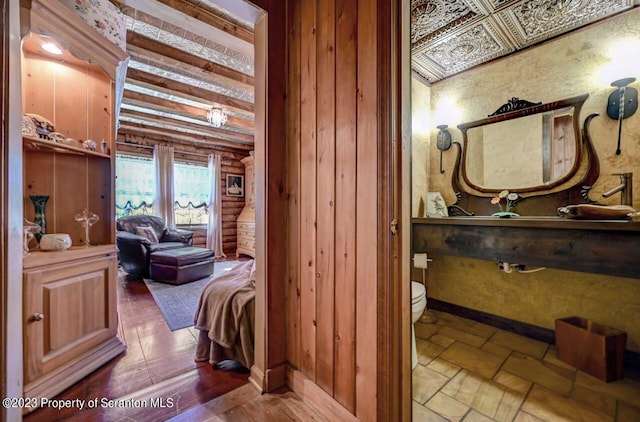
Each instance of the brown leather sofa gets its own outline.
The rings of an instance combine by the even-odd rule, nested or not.
[[[128,273],[127,280],[149,278],[150,257],[153,252],[158,251],[188,247],[192,245],[193,232],[179,229],[168,229],[162,218],[147,215],[124,216],[117,221],[116,240],[120,265]],[[151,227],[157,236],[158,243],[153,243],[146,237],[137,234],[136,227]]]

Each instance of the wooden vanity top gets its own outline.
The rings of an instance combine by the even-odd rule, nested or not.
[[[556,217],[519,217],[504,219],[496,217],[475,217],[421,218],[412,219],[412,253],[426,252],[430,254],[455,256],[523,264],[529,266],[544,267],[625,277],[640,278],[640,223],[623,220],[575,220]]]
[[[633,222],[629,220],[586,220],[565,218],[556,216],[521,216],[510,218],[503,218],[488,216],[474,216],[470,217],[419,218],[413,218],[411,222],[422,224],[447,225],[474,226],[528,227],[533,228],[538,228],[576,230],[602,230],[625,231],[640,231],[640,222]]]

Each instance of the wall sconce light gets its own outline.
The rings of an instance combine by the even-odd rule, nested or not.
[[[452,142],[452,138],[451,134],[447,129],[448,125],[438,125],[439,132],[437,136],[437,147],[440,151],[440,172],[442,175],[445,171],[443,168],[443,163],[442,159],[443,151],[448,150],[451,146]]]
[[[227,120],[227,116],[220,107],[214,107],[207,112],[207,119],[212,126],[218,128],[225,124]]]
[[[616,155],[621,155],[621,139],[622,121],[635,113],[638,107],[638,91],[634,88],[626,86],[628,85],[637,79],[634,77],[618,79],[610,84],[619,88],[609,95],[607,107],[607,114],[610,118],[618,120],[618,137]]]

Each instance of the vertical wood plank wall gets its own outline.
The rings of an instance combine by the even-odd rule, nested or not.
[[[287,300],[287,358],[292,365],[361,420],[376,420],[377,340],[377,301],[378,183],[379,123],[377,114],[379,106],[377,40],[377,0],[293,0],[289,10],[289,65],[287,186],[289,201],[288,229],[289,257]]]

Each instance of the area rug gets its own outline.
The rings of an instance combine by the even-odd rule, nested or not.
[[[180,285],[173,285],[164,283],[154,282],[153,280],[145,279],[145,283],[162,313],[171,331],[193,326],[195,312],[197,308],[200,295],[207,283],[218,274],[229,270],[239,263],[239,261],[216,261],[214,265],[214,271],[213,275],[196,281]]]

